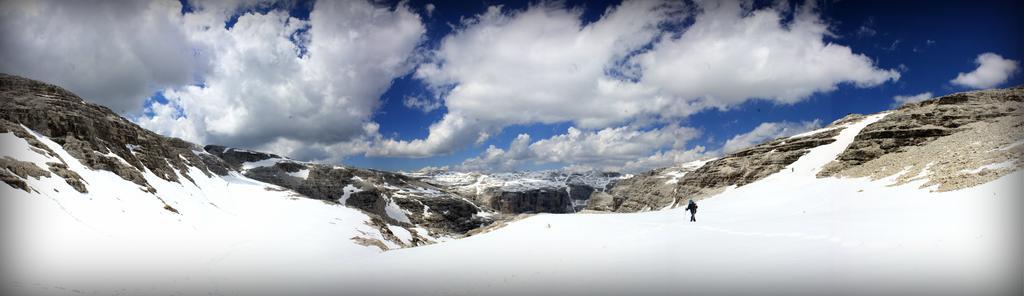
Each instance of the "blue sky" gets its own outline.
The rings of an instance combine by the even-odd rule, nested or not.
[[[299,158],[389,170],[414,170],[429,166],[468,170],[529,170],[567,167],[618,170],[641,170],[724,153],[758,142],[819,127],[851,113],[874,113],[897,106],[896,98],[924,98],[975,89],[1024,84],[1018,65],[1024,51],[1020,1],[872,1],[780,2],[645,3],[610,1],[527,2],[523,1],[414,1],[383,3],[341,2],[196,2],[157,0],[121,5],[106,3],[81,8],[48,27],[6,26],[3,71],[57,83],[129,117],[154,131],[196,142],[265,150]],[[35,9],[65,14],[70,3],[41,1]],[[12,22],[32,23],[39,20],[7,18]],[[8,12],[27,8],[5,3]],[[763,62],[769,67],[755,67],[743,61]],[[96,45],[91,38],[103,38],[110,44]],[[743,31],[760,32],[744,38]],[[725,44],[718,52],[707,48]]]
[[[820,120],[827,123],[851,113],[873,113],[892,108],[894,96],[931,92],[936,96],[970,89],[948,83],[957,73],[969,71],[976,67],[973,59],[982,52],[995,52],[1019,61],[1024,48],[1021,38],[1024,26],[1014,12],[1024,8],[1019,2],[967,2],[945,1],[941,3],[905,1],[841,1],[821,6],[823,16],[832,25],[836,36],[831,41],[843,44],[874,59],[881,68],[906,68],[898,82],[867,88],[841,86],[836,91],[815,95],[803,102],[790,105],[782,105],[765,101],[751,101],[727,111],[709,110],[698,113],[683,121],[705,132],[694,144],[718,146],[734,135],[748,132],[763,122]],[[383,97],[386,102],[374,117],[381,123],[381,133],[404,139],[427,137],[427,127],[440,119],[445,112],[443,108],[425,114],[402,106],[402,95],[426,92],[410,75],[397,79]],[[347,161],[353,165],[386,169],[408,170],[426,166],[446,166],[479,154],[489,145],[507,147],[518,133],[527,133],[540,139],[564,132],[568,124],[534,124],[524,126],[518,125],[507,128],[495,138],[484,143],[461,150],[451,155],[418,159],[356,156]],[[428,27],[429,44],[435,44],[451,30],[445,23],[456,23],[459,17],[475,15],[486,9],[482,4],[465,7],[447,7],[443,2]],[[608,5],[615,5],[615,0],[602,3],[577,4],[586,7],[587,17],[595,17]],[[1024,78],[1018,75],[1011,78],[1004,86],[1024,84]],[[515,8],[526,7],[525,2],[497,2]],[[863,26],[875,31],[875,35],[857,34]],[[412,6],[421,6],[422,1],[412,1]]]

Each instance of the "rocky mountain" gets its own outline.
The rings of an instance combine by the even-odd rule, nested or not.
[[[503,214],[536,213],[574,213],[585,209],[594,194],[606,192],[618,181],[628,179],[632,176],[611,172],[590,171],[576,172],[557,170],[525,172],[495,173],[491,174],[458,172],[439,170],[433,171],[406,173],[410,176],[440,187],[447,188],[475,201],[483,206]]]
[[[491,213],[459,195],[433,185],[402,174],[336,165],[328,165],[297,161],[272,154],[212,145],[203,148],[208,153],[224,160],[230,168],[250,178],[290,189],[310,198],[334,202],[371,213],[384,219],[388,224],[407,226],[423,226],[444,234],[463,234],[470,230],[489,224]]]
[[[977,91],[954,94],[916,103],[908,104],[888,113],[883,119],[866,127],[842,154],[819,173],[819,177],[839,176],[844,177],[870,177],[874,179],[898,175],[898,185],[917,179],[927,179],[925,186],[938,185],[937,191],[948,191],[978,185],[996,179],[1022,167],[1021,157],[1024,152],[1024,86],[1014,88]]]
[[[5,221],[6,245],[13,255],[4,267],[18,272],[20,288],[88,294],[152,294],[153,283],[169,286],[196,284],[196,291],[171,291],[162,294],[204,294],[226,285],[264,292],[251,278],[293,283],[320,275],[331,295],[339,283],[370,295],[387,288],[399,295],[415,294],[450,279],[437,274],[467,278],[470,294],[511,283],[519,290],[553,282],[542,275],[520,284],[506,279],[535,273],[537,267],[568,258],[582,258],[583,270],[603,270],[602,278],[617,278],[625,264],[637,280],[648,280],[651,285],[674,282],[673,270],[685,263],[712,270],[723,261],[679,256],[677,252],[703,254],[722,252],[745,263],[753,262],[761,276],[774,275],[779,265],[814,266],[819,256],[798,262],[761,260],[814,252],[849,261],[835,263],[855,270],[862,279],[877,280],[878,267],[893,268],[918,264],[921,252],[931,252],[927,262],[943,262],[934,268],[974,284],[973,271],[1005,269],[1006,257],[1020,252],[1011,235],[997,230],[1018,228],[1019,188],[1024,148],[1024,87],[957,93],[876,114],[847,116],[815,131],[765,142],[718,158],[696,161],[631,175],[606,172],[537,171],[489,174],[445,171],[399,173],[294,160],[285,156],[215,145],[202,146],[147,131],[102,106],[94,105],[59,87],[15,76],[0,75],[0,179]],[[709,199],[702,202],[701,227],[686,223],[677,207],[690,199]],[[828,278],[848,277],[831,266],[806,270],[796,282],[826,273]],[[638,212],[658,211],[640,215],[527,215],[534,213]],[[450,244],[435,243],[486,232],[490,233]],[[734,276],[734,267],[716,271],[724,278]],[[396,274],[414,285],[392,285]],[[953,248],[935,248],[952,240],[964,244]],[[900,276],[932,277],[913,270]],[[89,286],[117,278],[113,286]],[[138,290],[124,290],[124,283],[137,284]],[[1000,255],[977,261],[979,253]],[[969,258],[950,262],[930,258]],[[383,251],[417,246],[399,253]],[[694,238],[713,244],[691,244]]]
[[[604,191],[594,193],[591,197],[586,209],[596,211],[615,211],[619,209],[626,211],[637,211],[654,210],[670,206],[675,196],[680,179],[690,173],[700,168],[713,159],[701,160],[680,164],[675,166],[657,169],[637,174],[614,183],[611,187]],[[622,206],[628,199],[631,205]],[[642,198],[627,198],[629,197],[644,197]]]
[[[86,102],[78,96],[59,87],[11,75],[0,74],[0,132],[10,132],[21,138],[33,139],[26,129],[42,134],[61,145],[71,155],[92,169],[110,171],[125,180],[131,182],[152,193],[156,192],[141,172],[148,169],[161,179],[177,183],[182,179],[193,181],[188,168],[194,167],[207,176],[215,172],[225,172],[216,168],[224,166],[219,159],[205,158],[192,152],[200,149],[197,145],[175,138],[164,137],[144,129],[119,116],[108,108]],[[62,177],[78,191],[87,192],[89,187],[77,180],[75,172],[66,171],[66,164],[62,158],[59,163],[51,164],[49,170]],[[28,140],[32,147],[50,156],[56,156],[53,151],[35,140]],[[5,171],[4,180],[10,183],[20,183]],[[11,164],[17,160],[5,160]],[[216,167],[212,172],[210,166]]]
[[[608,172],[541,171],[485,174],[441,170],[399,173],[299,161],[273,154],[214,145],[203,146],[149,132],[106,108],[92,104],[59,87],[11,75],[0,75],[0,133],[9,133],[27,142],[31,151],[53,160],[38,164],[8,156],[0,158],[0,177],[10,186],[28,192],[40,193],[27,180],[55,176],[80,193],[89,193],[91,185],[62,155],[40,140],[49,139],[90,170],[109,172],[159,200],[167,211],[180,213],[173,203],[165,202],[153,181],[198,185],[196,178],[230,178],[235,175],[264,183],[303,197],[357,209],[368,215],[383,239],[399,245],[417,245],[434,241],[439,237],[457,237],[501,220],[525,213],[571,213],[583,211],[634,212],[671,208],[690,199],[708,198],[731,188],[744,186],[786,169],[813,149],[835,142],[849,127],[867,124],[854,135],[855,139],[817,177],[869,177],[876,179],[897,175],[898,184],[926,178],[941,191],[973,186],[993,180],[1021,167],[1024,87],[953,94],[873,115],[850,115],[816,131],[774,140],[713,159],[697,161],[631,175]],[[401,241],[394,233],[394,227],[406,229],[411,239]]]
[[[109,172],[159,202],[164,210],[179,215],[188,215],[169,199],[178,192],[162,192],[154,182],[202,187],[201,178],[230,180],[240,177],[267,183],[267,190],[288,191],[295,195],[358,209],[367,215],[377,237],[361,236],[353,239],[384,248],[411,246],[434,242],[439,238],[463,236],[467,231],[492,223],[491,214],[459,195],[401,174],[379,171],[295,161],[277,155],[217,146],[202,146],[151,132],[119,116],[108,108],[90,103],[60,87],[16,76],[0,74],[0,133],[14,135],[4,147],[4,157],[0,158],[0,178],[11,187],[35,194],[47,194],[30,183],[55,176],[80,193],[89,196],[93,182],[81,176],[99,172]],[[25,141],[30,148],[27,154],[17,151],[18,141]],[[75,163],[81,163],[83,168],[75,169]],[[47,145],[44,141],[51,141],[57,146]],[[37,164],[29,160],[41,158]],[[407,235],[396,235],[399,230]]]
[[[1024,87],[1020,87],[957,93],[921,102],[904,105],[895,110],[872,115],[849,115],[821,129],[756,145],[713,160],[693,162],[676,167],[653,170],[617,183],[605,193],[595,194],[589,207],[594,210],[624,212],[655,210],[675,206],[689,199],[700,199],[713,196],[731,187],[739,187],[767,177],[794,163],[811,149],[834,142],[840,132],[871,117],[877,119],[856,134],[854,140],[837,158],[818,173],[818,178],[837,177],[869,177],[875,180],[896,175],[898,185],[914,180],[927,179],[926,187],[936,185],[939,192],[984,184],[1024,167],[1021,159],[1024,152]]]
[[[150,132],[119,116],[108,108],[86,102],[78,96],[59,87],[11,75],[2,75],[0,79],[0,132],[10,133],[30,143],[35,151],[56,159],[43,167],[8,156],[0,159],[5,169],[0,176],[10,186],[31,192],[37,190],[28,185],[27,179],[55,175],[81,193],[88,193],[90,185],[52,149],[40,142],[39,137],[50,139],[90,170],[110,172],[154,197],[169,211],[181,213],[172,203],[166,203],[147,173],[171,183],[187,182],[196,185],[195,174],[202,174],[204,178],[226,178],[235,174],[276,186],[305,197],[358,209],[369,215],[385,236],[397,242],[388,227],[422,228],[430,233],[422,236],[412,230],[412,245],[433,242],[431,237],[450,236],[458,237],[502,218],[501,214],[540,213],[569,213],[582,210],[593,192],[604,192],[615,181],[624,177],[614,173],[529,172],[486,175],[477,173],[407,174],[298,161],[273,154],[214,145],[203,146]]]

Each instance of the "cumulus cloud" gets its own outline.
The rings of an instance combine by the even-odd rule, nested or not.
[[[168,102],[152,104],[136,122],[150,130],[200,143],[212,143],[266,150],[304,159],[337,159],[348,155],[426,157],[448,153],[484,142],[510,125],[568,123],[574,127],[565,134],[534,142],[525,134],[505,149],[491,147],[480,156],[466,161],[464,167],[512,168],[531,163],[561,163],[572,166],[641,168],[663,165],[716,153],[699,146],[688,150],[683,146],[697,131],[671,124],[701,110],[732,107],[754,98],[785,104],[798,102],[813,94],[831,91],[844,84],[865,88],[900,78],[897,71],[877,68],[871,60],[845,46],[823,41],[832,34],[810,5],[793,11],[781,7],[755,10],[735,2],[698,2],[693,8],[678,2],[630,1],[608,9],[597,21],[582,22],[582,8],[567,8],[561,3],[543,2],[518,11],[494,7],[461,23],[434,48],[418,48],[426,31],[421,19],[405,2],[389,8],[362,1],[319,1],[306,21],[289,16],[285,9],[237,14],[267,4],[257,0],[196,2],[193,11],[183,15],[178,1],[158,0],[132,3],[83,2],[65,3],[4,1],[0,6],[3,42],[0,46],[0,70],[54,82],[122,112],[138,112],[145,97],[159,89]],[[403,105],[425,111],[446,110],[441,120],[431,124],[427,138],[408,140],[384,139],[371,117],[380,106],[380,96],[395,78],[411,73],[431,90],[427,96],[405,97]],[[421,11],[428,17],[436,8],[428,4]],[[227,19],[238,20],[225,29]]]
[[[641,170],[702,156],[704,148],[700,146],[694,150],[685,150],[685,144],[698,136],[700,132],[692,128],[670,125],[659,128],[643,130],[628,126],[601,129],[596,131],[586,131],[571,127],[565,133],[531,143],[529,135],[521,134],[511,143],[507,150],[490,146],[480,156],[468,159],[461,164],[457,169],[472,171],[504,171],[520,169],[531,164],[560,164],[567,167],[620,170]]]
[[[664,151],[660,151],[649,156],[627,162],[621,166],[621,170],[625,172],[637,172],[666,167],[682,163],[718,156],[719,151],[709,151],[703,146],[696,146],[690,149],[675,149]]]
[[[375,143],[372,149],[365,153],[369,156],[396,156],[412,158],[420,158],[449,153],[473,143],[481,143],[489,138],[491,134],[499,131],[489,123],[481,122],[479,118],[469,118],[450,110],[443,117],[441,121],[431,124],[428,129],[429,133],[427,139],[416,139],[409,141],[390,139],[383,139]]]
[[[900,78],[898,71],[877,69],[867,56],[853,53],[849,47],[823,41],[830,33],[826,24],[815,14],[812,6],[805,6],[796,12],[791,22],[783,22],[783,16],[778,11],[770,9],[747,12],[736,2],[722,1],[706,4],[692,25],[678,38],[669,38],[657,44],[654,49],[635,58],[643,70],[641,84],[659,88],[661,95],[671,98],[671,104],[657,108],[668,115],[687,115],[706,107],[730,107],[752,98],[766,99],[780,103],[795,103],[815,93],[833,91],[840,83],[848,83],[861,87],[869,87]]]
[[[766,122],[759,125],[751,131],[746,133],[737,135],[726,141],[722,147],[722,151],[727,154],[741,150],[745,148],[759,144],[766,141],[782,137],[786,137],[795,135],[820,128],[822,123],[818,120],[806,121],[797,123],[793,122]]]
[[[656,129],[641,130],[631,126],[625,126],[594,131],[584,131],[571,126],[566,133],[533,142],[528,134],[520,134],[506,149],[490,146],[478,156],[466,160],[454,169],[465,171],[505,171],[520,170],[536,164],[558,164],[570,170],[609,170],[627,172],[638,172],[731,153],[774,139],[796,135],[823,127],[820,120],[798,122],[768,122],[762,123],[749,132],[739,134],[726,141],[720,149],[712,150],[699,145],[687,149],[686,144],[699,136],[701,132],[693,128],[671,125]]]
[[[849,47],[822,41],[831,34],[809,5],[794,13],[791,21],[785,21],[787,13],[770,8],[752,11],[735,2],[709,2],[692,9],[694,22],[679,34],[663,31],[659,25],[672,24],[688,18],[681,6],[648,1],[634,1],[608,10],[599,20],[585,24],[580,21],[581,12],[551,4],[534,5],[523,11],[505,11],[497,7],[466,21],[453,33],[445,38],[430,60],[417,69],[415,77],[426,83],[444,102],[449,113],[432,125],[427,138],[408,141],[384,140],[375,153],[382,155],[419,157],[451,152],[486,139],[509,125],[570,122],[582,129],[598,129],[641,121],[669,122],[709,108],[729,108],[750,99],[762,99],[784,104],[798,102],[815,93],[832,91],[844,83],[859,87],[869,87],[900,78],[898,71],[878,69],[868,57],[852,52]]]
[[[182,25],[181,4],[177,1],[118,1],[0,1],[0,72],[15,74],[60,85],[93,102],[99,103],[121,113],[139,113],[145,99],[161,88],[191,83],[196,73],[202,71],[202,63],[193,59],[192,45]]]
[[[645,157],[661,149],[676,149],[683,148],[686,143],[699,135],[699,131],[692,128],[671,125],[661,128],[644,131],[629,127],[608,128],[591,132],[585,132],[575,128],[569,128],[567,133],[532,143],[531,148],[537,155],[539,160],[546,162],[565,163],[571,163],[606,164],[613,165]]]
[[[919,102],[931,99],[933,96],[931,92],[925,92],[915,95],[909,95],[905,96],[899,95],[894,97],[893,100],[894,102],[892,106],[894,107],[898,107],[906,104]]]
[[[1014,60],[1007,59],[995,53],[983,53],[976,58],[975,63],[979,66],[974,71],[967,73],[959,73],[955,79],[951,80],[951,83],[962,86],[977,89],[994,87],[1007,81],[1012,75],[1016,73],[1019,67],[1019,62]]]
[[[470,171],[511,171],[519,169],[526,161],[536,159],[530,150],[530,136],[526,134],[520,134],[512,141],[507,150],[490,145],[480,156],[467,159],[458,167],[459,170]]]
[[[494,6],[475,18],[468,19],[457,31],[445,38],[433,55],[432,62],[420,66],[414,76],[427,83],[436,94],[442,95],[449,112],[441,121],[432,125],[428,138],[409,141],[385,141],[378,152],[387,155],[421,156],[450,152],[486,138],[507,125],[521,123],[550,123],[574,121],[585,127],[595,127],[623,121],[635,114],[637,102],[610,84],[618,83],[605,78],[605,71],[629,53],[650,42],[659,32],[657,25],[667,18],[674,8],[651,1],[634,1],[609,10],[599,21],[585,25],[580,21],[581,11],[564,9],[556,4],[546,3],[535,5],[524,11],[508,12]]]
[[[198,54],[209,58],[209,69],[203,77],[203,84],[169,89],[162,93],[168,100],[167,106],[156,104],[151,108],[155,116],[137,120],[144,127],[202,143],[215,143],[268,150],[307,159],[365,153],[377,130],[377,124],[369,121],[379,104],[379,98],[394,78],[410,72],[414,66],[409,60],[425,31],[419,17],[402,4],[391,10],[362,1],[322,1],[315,5],[308,21],[289,17],[285,11],[273,10],[265,14],[249,13],[239,16],[233,26],[226,29],[223,23],[232,10],[213,6],[200,7],[201,11],[185,15],[186,30],[197,45]],[[180,110],[181,116],[175,116],[173,110]]]

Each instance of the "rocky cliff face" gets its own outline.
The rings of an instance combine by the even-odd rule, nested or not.
[[[700,199],[720,192],[729,186],[741,186],[754,182],[779,171],[794,162],[813,148],[834,142],[834,138],[847,124],[860,118],[859,116],[852,116],[840,120],[821,130],[808,134],[774,140],[739,151],[714,160],[693,162],[680,167],[660,169],[641,174],[631,179],[618,183],[605,195],[598,196],[598,201],[590,209],[607,211],[628,212],[655,210],[674,206],[689,199]]]
[[[585,209],[594,194],[602,193],[611,188],[614,183],[628,177],[612,172],[573,172],[552,170],[548,171],[501,173],[488,174],[440,171],[408,173],[408,175],[439,187],[450,190],[475,201],[482,206],[503,214],[538,213],[573,213]]]
[[[503,213],[571,213],[575,211],[571,199],[566,191],[555,188],[543,188],[541,189],[532,189],[520,191],[505,191],[498,189],[494,189],[480,197],[482,202],[497,211]]]
[[[881,120],[866,127],[837,159],[828,165],[819,173],[819,177],[839,176],[844,177],[871,177],[876,179],[896,175],[898,184],[921,178],[929,179],[925,186],[937,185],[939,191],[951,190],[976,185],[992,180],[1022,167],[1021,158],[1024,148],[1024,85],[1013,88],[976,91],[953,94],[921,102],[905,105],[893,111]]]
[[[58,175],[79,192],[88,192],[90,184],[83,181],[75,171],[69,170],[65,161],[29,133],[36,132],[56,142],[73,157],[92,169],[112,172],[124,180],[134,183],[158,200],[160,195],[147,179],[158,178],[173,182],[194,182],[192,174],[203,174],[207,177],[226,176],[235,171],[250,178],[292,190],[307,197],[360,209],[371,215],[382,233],[391,233],[387,225],[409,228],[423,227],[434,236],[458,236],[491,222],[486,213],[470,201],[434,186],[400,174],[378,171],[293,161],[277,155],[218,146],[203,147],[175,138],[165,137],[144,129],[121,117],[107,108],[86,102],[74,94],[56,86],[16,76],[0,74],[0,133],[10,133],[27,141],[36,152],[56,158],[61,162],[51,162],[44,168],[32,163],[8,157],[0,159],[0,179],[12,187],[32,192],[25,179]],[[415,237],[414,241],[427,242],[425,238]],[[168,211],[177,211],[171,206],[165,204]],[[408,231],[415,236],[418,231]]]
[[[663,204],[671,204],[677,191],[678,182],[681,178],[699,168],[710,160],[701,160],[670,167],[656,169],[617,181],[605,191],[593,193],[585,209],[597,211],[615,211],[621,208],[628,200],[632,206],[627,205],[627,207],[634,207],[640,204],[650,205],[639,210],[651,210],[661,208]]]
[[[62,88],[19,77],[0,74],[0,131],[26,140],[35,152],[58,160],[38,164],[8,157],[0,159],[0,180],[15,188],[32,192],[24,180],[57,175],[78,192],[89,192],[89,185],[59,156],[29,133],[40,133],[60,145],[68,154],[92,169],[108,171],[160,199],[148,180],[195,183],[192,175],[221,176],[237,173],[315,199],[359,209],[371,215],[382,233],[391,233],[388,227],[423,228],[433,235],[462,235],[506,217],[493,214],[548,213],[570,213],[584,210],[624,212],[655,210],[714,195],[730,186],[743,186],[762,179],[785,168],[816,147],[828,144],[848,125],[865,117],[851,114],[817,131],[760,144],[716,159],[699,161],[633,175],[620,175],[616,173],[551,171],[490,174],[439,171],[411,173],[397,173],[296,161],[279,155],[212,145],[203,147],[175,138],[161,136],[141,128],[104,107],[91,104]],[[955,94],[902,107],[863,129],[848,148],[819,172],[819,177],[863,177],[880,178],[897,175],[896,183],[925,178],[940,191],[978,185],[1023,167],[1021,157],[1024,152],[1024,87]],[[426,238],[414,237],[414,241],[426,242]]]
[[[1024,167],[1021,160],[1024,152],[1024,87],[958,93],[904,106],[887,113],[884,118],[865,127],[841,154],[818,173],[818,177],[870,177],[874,179],[896,176],[896,184],[927,178],[926,187],[934,186],[939,191],[952,190],[982,184]],[[850,115],[812,133],[779,139],[745,149],[712,161],[693,163],[679,167],[653,170],[619,182],[606,193],[596,193],[588,207],[593,210],[627,212],[654,210],[672,206],[691,198],[698,199],[713,195],[730,186],[743,186],[777,172],[794,162],[813,148],[833,142],[835,137],[846,125],[864,119],[863,115]]]
[[[203,150],[198,146],[179,139],[161,136],[140,127],[117,115],[108,108],[84,102],[80,97],[59,87],[11,75],[0,74],[0,132],[11,132],[22,138],[29,139],[23,126],[48,137],[59,144],[74,157],[93,169],[110,171],[124,179],[140,186],[143,190],[155,193],[155,189],[148,184],[142,173],[147,170],[158,177],[168,181],[179,182],[181,178],[192,182],[190,167],[195,168],[202,174],[212,174],[208,164],[219,165],[220,161],[216,159],[205,159],[196,153]],[[88,185],[75,180],[75,173],[61,170],[62,164],[53,164],[49,170],[63,177],[78,190],[84,192],[88,190]],[[31,139],[32,146],[51,155],[57,156],[35,139]]]
[[[388,223],[407,227],[422,226],[436,234],[450,235],[460,234],[493,222],[478,206],[458,195],[408,176],[384,171],[362,169],[344,166],[328,165],[296,161],[272,154],[214,145],[207,145],[205,151],[224,160],[231,169],[238,171],[247,177],[293,190],[310,198],[334,202],[375,214]]]

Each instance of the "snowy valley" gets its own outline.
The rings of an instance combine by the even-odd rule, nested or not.
[[[696,294],[761,295],[828,294],[841,289],[859,294],[929,295],[1001,294],[1019,291],[1021,277],[1021,219],[1024,88],[998,89],[956,94],[872,115],[851,115],[818,130],[770,141],[723,156],[635,174],[555,171],[500,173],[429,171],[400,173],[300,161],[266,153],[213,145],[202,146],[152,133],[59,87],[5,74],[0,82],[3,196],[5,285],[21,294],[183,294],[570,295],[641,295]],[[682,207],[689,199],[700,201],[695,224]]]

